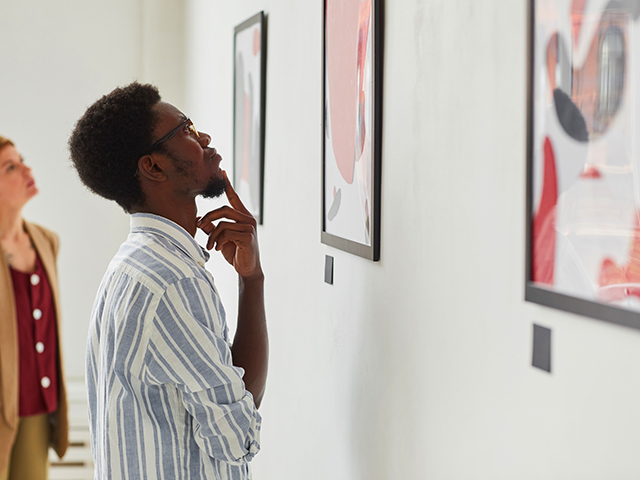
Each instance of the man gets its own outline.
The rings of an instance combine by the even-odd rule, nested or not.
[[[77,124],[69,141],[72,161],[85,185],[97,194],[115,201],[131,215],[131,233],[108,267],[94,304],[88,340],[86,369],[92,446],[97,479],[250,479],[248,462],[258,453],[261,418],[257,411],[264,393],[267,371],[268,346],[263,293],[264,276],[260,264],[255,222],[234,191],[219,165],[222,158],[210,144],[210,136],[197,130],[177,108],[162,101],[156,87],[134,83],[107,94],[90,107]],[[239,302],[237,332],[231,346],[228,341],[225,315],[212,278],[204,267],[209,254],[193,240],[198,227],[209,235],[207,248],[219,250],[239,274]],[[195,198],[199,195],[214,197],[226,192],[230,204],[197,218]]]

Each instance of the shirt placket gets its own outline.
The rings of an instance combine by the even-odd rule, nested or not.
[[[49,352],[45,352],[46,348],[46,326],[43,321],[44,311],[43,313],[44,303],[42,281],[43,272],[38,267],[35,272],[31,274],[29,279],[31,294],[31,311],[34,324],[34,348],[36,352],[36,366],[42,393],[46,403],[48,404],[46,391],[51,385],[51,372],[48,371],[46,360]]]

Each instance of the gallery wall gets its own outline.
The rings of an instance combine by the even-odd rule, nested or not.
[[[57,231],[62,239],[59,265],[63,304],[65,357],[69,376],[83,376],[84,348],[89,311],[103,271],[128,231],[128,218],[117,207],[84,191],[69,165],[65,139],[86,106],[115,86],[139,79],[158,83],[165,99],[183,109],[201,130],[209,132],[230,170],[232,153],[233,27],[262,9],[269,16],[264,227],[259,227],[271,343],[271,365],[263,412],[262,451],[252,464],[256,480],[324,480],[419,479],[440,480],[637,479],[640,423],[640,332],[524,303],[526,67],[526,0],[397,0],[386,4],[381,260],[377,264],[321,244],[322,1],[294,0],[192,0],[86,1],[0,0],[0,133],[14,139],[33,170],[42,193],[27,206],[25,216]],[[533,322],[552,328],[552,374],[530,367]],[[231,319],[237,314],[235,274],[216,254],[209,263]],[[323,283],[325,254],[335,257],[334,285]],[[203,212],[221,202],[200,202]]]
[[[268,14],[266,149],[264,225],[258,230],[267,282],[267,309],[271,342],[270,374],[263,406],[262,450],[252,465],[256,479],[488,479],[634,479],[640,476],[638,429],[640,425],[640,332],[557,311],[524,302],[527,2],[523,0],[452,1],[448,0],[407,0],[386,2],[381,262],[374,263],[321,244],[322,1],[248,0],[241,2],[193,0],[188,2],[186,107],[200,129],[210,132],[230,171],[232,154],[233,28],[262,9]],[[533,323],[552,329],[552,374],[531,367]],[[235,279],[230,268],[216,256],[208,265],[220,285],[230,317],[235,316]],[[335,257],[335,282],[331,286],[323,282],[325,254]],[[217,202],[202,203],[203,210]]]
[[[180,65],[184,47],[183,21],[184,3],[171,0],[112,1],[108,2],[69,0],[62,2],[27,0],[16,2],[0,0],[0,135],[11,138],[33,171],[40,192],[24,209],[25,218],[43,225],[57,232],[60,238],[59,271],[63,322],[62,335],[66,372],[69,377],[83,378],[86,336],[90,312],[99,283],[108,263],[129,231],[128,216],[115,204],[99,198],[84,189],[71,165],[67,148],[67,140],[75,123],[89,105],[115,87],[132,81],[149,79],[171,94],[176,104],[181,105],[184,89],[182,69],[167,68],[167,64]]]

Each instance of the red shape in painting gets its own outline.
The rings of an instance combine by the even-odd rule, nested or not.
[[[556,209],[558,194],[556,164],[554,151],[550,140],[547,136],[544,143],[544,167],[542,193],[539,208],[533,219],[533,281],[553,285],[555,258],[556,228]]]
[[[634,234],[628,261],[625,265],[618,265],[613,259],[606,257],[603,259],[599,276],[598,283],[600,287],[599,294],[601,299],[609,301],[618,301],[630,296],[640,297],[640,228],[638,218],[639,212],[637,212],[635,221]]]
[[[581,178],[586,179],[599,179],[603,176],[602,175],[598,168],[594,166],[586,166],[584,171],[581,175]]]

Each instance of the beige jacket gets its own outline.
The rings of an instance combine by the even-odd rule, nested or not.
[[[0,246],[0,473],[8,466],[10,456],[18,425],[19,367],[17,323],[14,294],[9,267],[4,254]],[[62,360],[62,351],[60,343],[60,304],[56,262],[58,250],[58,238],[56,234],[35,224],[25,222],[26,229],[41,260],[51,285],[57,318],[59,363],[58,388],[58,409],[51,417],[53,427],[52,438],[52,446],[61,458],[68,448],[68,410]]]

